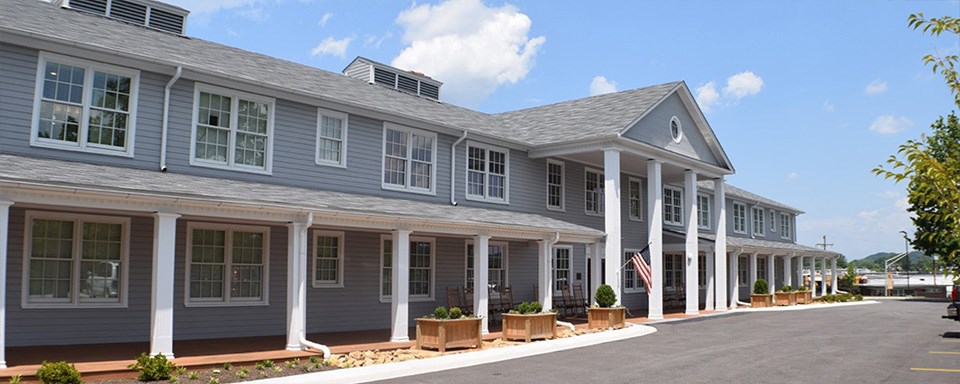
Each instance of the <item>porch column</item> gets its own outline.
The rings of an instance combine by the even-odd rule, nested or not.
[[[771,253],[768,257],[767,268],[767,272],[768,290],[770,295],[773,295],[776,289],[775,278],[775,264],[776,256]]]
[[[591,268],[591,284],[590,291],[588,294],[588,302],[592,304],[594,303],[594,295],[601,284],[601,280],[603,260],[603,254],[599,251],[606,248],[599,243],[594,243],[590,248],[592,257]]]
[[[299,339],[306,336],[306,297],[307,235],[307,224],[300,222],[294,222],[287,225],[288,231],[288,252],[287,279],[288,283],[287,302],[287,337],[286,350],[303,350]]]
[[[729,255],[730,261],[729,277],[730,307],[732,309],[738,307],[739,295],[739,256],[741,252],[737,251]]]
[[[826,288],[827,284],[826,273],[826,261],[827,261],[826,257],[822,257],[821,260],[821,296],[826,295],[827,293]]]
[[[791,286],[791,288],[795,288],[792,284],[792,267],[793,255],[783,256],[783,264],[784,274],[783,272],[784,280],[784,286]]]
[[[697,173],[691,170],[684,171],[684,208],[687,214],[686,221],[685,247],[686,261],[685,275],[686,281],[686,309],[685,313],[688,315],[695,315],[699,313],[699,265],[698,261],[699,253],[698,248],[697,201]]]
[[[7,368],[5,357],[5,336],[6,332],[5,323],[6,293],[6,274],[8,250],[9,232],[9,215],[10,207],[14,202],[0,200],[0,369]]]
[[[757,269],[758,265],[757,260],[758,254],[753,252],[750,256],[749,273],[749,282],[748,291],[753,293],[753,288],[755,283],[757,279]]]
[[[154,212],[154,243],[152,269],[151,331],[150,356],[161,354],[169,359],[173,359],[173,331],[175,263],[176,225],[179,214],[174,213]]]
[[[616,294],[616,305],[620,305],[623,294],[620,268],[622,257],[621,239],[622,235],[621,226],[622,222],[621,199],[620,149],[604,149],[604,212],[606,239],[605,253],[607,261],[605,283],[611,286]]]
[[[838,290],[837,285],[838,280],[837,269],[837,257],[833,257],[831,260],[831,268],[832,272],[831,277],[831,293],[836,295]]]
[[[816,265],[816,258],[812,256],[810,258],[810,266],[809,270],[810,274],[808,283],[808,287],[811,293],[811,296],[817,296],[815,289],[816,285],[815,283]]]
[[[647,165],[648,207],[648,235],[650,255],[651,281],[652,286],[648,291],[648,320],[663,320],[663,261],[662,224],[663,220],[662,213],[662,165],[659,160],[648,160]],[[609,233],[606,239],[610,239]]]
[[[392,262],[391,307],[391,342],[405,342],[409,341],[408,333],[409,323],[409,272],[410,250],[410,235],[412,231],[399,229],[392,232]],[[475,248],[475,262],[477,257],[477,253]]]
[[[725,190],[725,183],[723,177],[713,180],[714,188],[714,206],[715,215],[714,219],[715,237],[714,252],[715,260],[714,264],[716,269],[714,274],[716,279],[715,285],[716,289],[716,310],[723,311],[727,309],[726,301],[727,303],[728,292],[723,287],[727,287],[727,264],[725,260],[727,256],[727,242]],[[730,264],[732,269],[729,275],[732,277],[737,275],[737,271],[736,262]],[[732,295],[734,291],[739,288],[737,284],[733,284],[730,293]],[[736,300],[731,300],[731,307],[736,307]]]
[[[705,257],[705,266],[706,270],[705,273],[706,278],[705,287],[705,310],[715,310],[715,292],[723,290],[723,288],[717,289],[715,282],[714,252],[706,252]]]
[[[798,256],[797,258],[798,260],[796,273],[797,283],[796,282],[797,287],[804,285],[802,277],[803,277],[804,261],[803,262],[804,258],[803,256]]]
[[[552,309],[552,288],[553,284],[552,273],[552,247],[546,245],[552,240],[543,239],[537,242],[538,246],[538,291],[536,293],[542,306],[545,311]]]
[[[480,316],[482,325],[481,334],[488,334],[488,296],[489,292],[488,287],[489,275],[489,235],[478,235],[474,237],[474,293],[475,315]]]

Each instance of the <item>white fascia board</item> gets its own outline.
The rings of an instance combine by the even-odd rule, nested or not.
[[[732,174],[732,171],[683,155],[660,148],[655,147],[649,144],[622,137],[613,137],[588,141],[574,142],[543,146],[528,151],[528,157],[533,158],[562,157],[567,155],[599,151],[611,148],[616,148],[628,153],[662,161],[666,164],[676,165],[688,169],[692,169],[706,178],[716,178]]]

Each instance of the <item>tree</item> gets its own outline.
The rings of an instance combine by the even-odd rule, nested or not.
[[[949,215],[945,216],[941,214],[950,208],[938,200],[932,201],[927,196],[930,192],[927,187],[934,181],[929,180],[925,174],[917,174],[910,181],[908,185],[908,201],[911,205],[907,210],[914,213],[912,220],[917,230],[917,237],[911,242],[915,249],[923,251],[926,255],[946,255],[955,254],[960,247],[960,232],[953,231],[956,226],[956,219]],[[926,152],[934,160],[942,164],[954,159],[960,158],[960,120],[955,114],[951,114],[945,119],[941,116],[935,123],[931,125],[932,135],[923,138]]]
[[[841,254],[840,254],[837,259],[837,264],[838,268],[847,268],[848,264],[848,262],[846,259],[845,255]]]

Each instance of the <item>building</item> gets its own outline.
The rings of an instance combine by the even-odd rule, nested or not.
[[[951,288],[954,280],[952,276],[935,275],[928,273],[921,273],[915,272],[909,275],[902,273],[890,273],[890,280],[888,281],[886,275],[882,273],[872,273],[859,276],[857,287],[862,295],[869,296],[912,296],[932,298],[948,298],[952,292]]]
[[[486,114],[441,102],[442,82],[360,57],[339,74],[185,36],[186,10],[152,0],[0,0],[0,225],[0,367],[6,347],[151,341],[151,354],[174,356],[173,340],[286,334],[288,349],[302,349],[307,333],[390,328],[393,342],[407,340],[410,321],[443,303],[443,287],[511,285],[517,300],[540,300],[549,308],[555,290],[568,283],[593,292],[602,281],[618,289],[620,303],[658,318],[673,299],[688,313],[735,307],[758,276],[775,282],[770,289],[797,281],[803,266],[819,259],[822,272],[836,255],[796,244],[796,217],[802,211],[725,184],[734,168],[683,81],[497,114]],[[626,258],[649,244],[655,289],[649,294]],[[487,313],[488,290],[474,290],[475,312]]]

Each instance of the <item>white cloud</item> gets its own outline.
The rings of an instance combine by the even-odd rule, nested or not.
[[[865,93],[872,96],[875,95],[879,95],[887,92],[888,88],[887,82],[878,79],[873,81],[866,85],[865,89]]]
[[[786,179],[789,181],[796,181],[800,177],[799,173],[795,172],[791,172],[786,175]]]
[[[828,100],[825,100],[823,104],[823,109],[829,112],[835,111],[836,107],[835,104]]]
[[[867,221],[872,221],[876,219],[880,213],[880,211],[878,210],[873,210],[871,211],[862,211],[858,213],[858,217],[862,220]]]
[[[711,81],[696,88],[696,100],[704,112],[709,112],[719,100],[720,94],[717,92],[715,82]]]
[[[533,66],[537,52],[546,40],[543,36],[529,38],[532,20],[513,6],[508,4],[498,7],[488,7],[479,0],[450,0],[434,5],[415,5],[399,14],[396,21],[404,29],[402,40],[409,45],[392,60],[392,65],[402,69],[420,71],[445,83],[442,93],[444,99],[471,107],[478,104],[503,84],[513,84],[525,78]]]
[[[328,21],[332,18],[333,14],[333,13],[328,12],[323,15],[318,23],[319,27],[325,27]]]
[[[219,11],[223,9],[230,9],[253,5],[264,0],[165,0],[169,3],[181,7],[190,11],[192,15],[211,13]]]
[[[603,76],[595,76],[592,80],[589,87],[589,91],[591,96],[609,93],[617,92],[617,86],[616,82],[608,80]]]
[[[909,128],[913,125],[912,121],[905,117],[898,117],[891,115],[881,115],[875,119],[869,128],[872,131],[882,134],[894,134]]]
[[[724,87],[723,92],[724,96],[729,96],[738,101],[745,97],[755,95],[760,92],[764,85],[764,82],[762,78],[750,71],[744,71],[728,78],[726,87]]]
[[[802,216],[798,219],[797,229],[798,233],[798,243],[811,246],[821,240],[821,236],[826,235],[828,242],[836,244],[832,250],[844,253],[848,260],[861,258],[877,252],[886,252],[895,251],[903,247],[902,237],[897,233],[902,230],[909,232],[914,231],[910,213],[906,211],[908,200],[904,197],[894,201],[886,200],[880,205],[849,214],[824,218],[808,219]]]
[[[372,46],[377,49],[379,49],[383,43],[385,41],[393,37],[393,32],[387,32],[381,36],[373,35],[369,35],[364,41],[364,47]]]
[[[328,37],[322,41],[315,47],[311,51],[311,56],[328,55],[336,56],[341,58],[345,57],[347,48],[354,37],[347,37],[337,40],[332,37]]]

